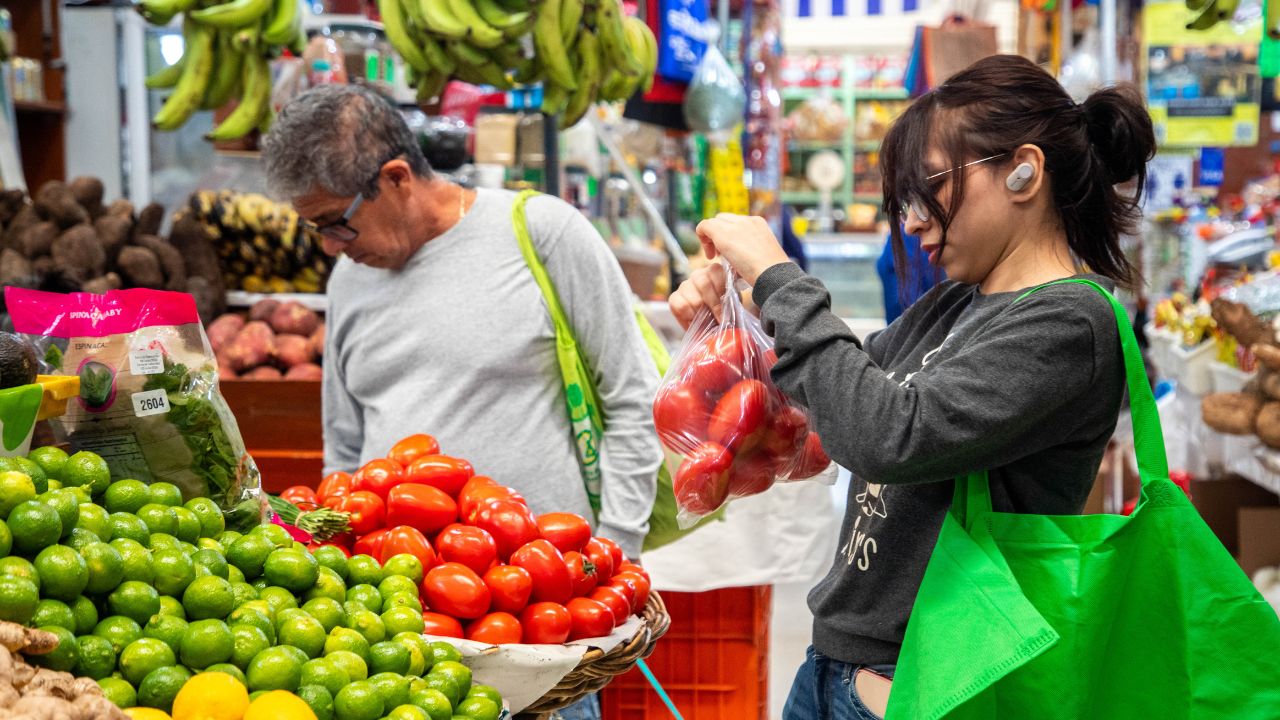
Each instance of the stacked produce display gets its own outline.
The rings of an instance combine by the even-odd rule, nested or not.
[[[0,458],[0,619],[38,628],[57,637],[57,647],[28,661],[43,668],[97,681],[103,695],[119,706],[154,708],[181,720],[201,718],[181,696],[194,676],[199,680],[192,693],[206,684],[222,682],[195,673],[223,673],[246,686],[249,699],[268,700],[261,711],[232,704],[225,717],[312,717],[266,710],[290,707],[287,698],[258,693],[295,692],[317,718],[346,720],[470,718],[492,720],[500,714],[501,699],[494,690],[474,684],[452,645],[427,641],[420,594],[426,568],[417,555],[385,555],[385,564],[365,555],[349,558],[339,548],[316,546],[314,552],[294,539],[308,536],[279,524],[260,525],[245,533],[225,530],[222,512],[212,500],[197,497],[183,504],[181,492],[171,484],[112,478],[104,460],[89,452],[68,455],[52,447],[34,449],[28,458]],[[169,715],[138,710],[134,719],[163,718]]]
[[[209,325],[207,332],[211,346],[217,357],[220,377],[227,379],[239,377],[250,379],[322,380],[322,369],[319,364],[324,348],[325,326],[317,314],[296,302],[280,302],[272,298],[255,303],[246,316],[234,313],[222,315]]]
[[[1262,443],[1271,448],[1280,448],[1280,346],[1275,329],[1272,324],[1258,317],[1245,305],[1220,298],[1213,301],[1212,309],[1214,321],[1242,348],[1249,351],[1258,364],[1258,374],[1239,392],[1223,392],[1206,395],[1202,400],[1202,416],[1206,425],[1222,433],[1241,435],[1256,435]]]
[[[84,678],[78,679],[70,674],[27,664],[22,656],[34,657],[54,651],[58,645],[58,637],[52,633],[26,628],[10,622],[0,621],[0,710],[4,711],[5,717],[36,718],[62,717],[101,720],[124,720],[125,714],[102,695],[102,691],[94,681]]]

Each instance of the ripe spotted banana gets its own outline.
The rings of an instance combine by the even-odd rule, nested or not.
[[[537,18],[534,25],[533,34],[534,42],[540,62],[547,78],[566,90],[573,90],[577,88],[577,83],[567,50],[563,43],[560,25],[560,16],[561,0],[542,0],[539,6]]]
[[[237,108],[206,136],[211,141],[233,140],[243,136],[265,121],[269,127],[270,115],[271,76],[267,59],[261,56],[246,57],[244,72],[244,93]]]
[[[243,27],[262,18],[272,7],[274,0],[232,0],[232,1],[197,10],[190,13],[190,17],[202,23],[221,29],[235,29]]]
[[[191,40],[184,55],[183,72],[172,93],[153,119],[153,126],[160,130],[173,130],[181,126],[200,106],[211,78],[215,55],[213,46],[215,33],[213,29],[196,24],[191,30],[190,36]]]

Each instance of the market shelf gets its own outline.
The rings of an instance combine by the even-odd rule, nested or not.
[[[1271,450],[1265,446],[1254,436],[1238,436],[1213,433],[1222,444],[1221,456],[1225,462],[1226,469],[1280,496],[1280,451]]]

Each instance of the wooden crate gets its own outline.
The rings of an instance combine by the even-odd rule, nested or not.
[[[248,450],[255,460],[262,474],[264,486],[268,492],[276,493],[292,485],[318,486],[323,468],[323,441],[320,381],[223,380],[220,384],[222,393],[235,416]]]

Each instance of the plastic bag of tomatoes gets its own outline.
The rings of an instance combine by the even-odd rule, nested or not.
[[[655,397],[654,422],[673,468],[673,481],[680,527],[689,527],[731,499],[759,494],[777,482],[815,478],[830,465],[807,411],[788,398],[774,385],[769,372],[776,362],[773,344],[754,315],[743,307],[731,271],[719,321],[706,308],[695,318]]]

